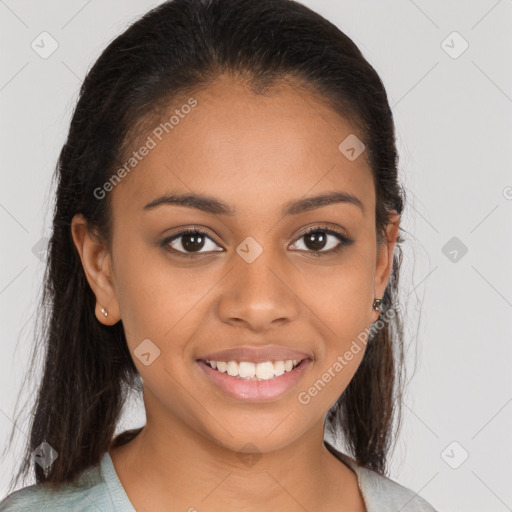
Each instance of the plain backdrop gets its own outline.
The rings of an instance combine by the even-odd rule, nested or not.
[[[512,406],[511,357],[512,283],[511,260],[512,180],[510,148],[512,141],[512,73],[510,63],[512,48],[512,1],[487,0],[430,2],[417,0],[303,0],[305,4],[323,15],[351,37],[380,75],[387,90],[396,123],[401,177],[409,199],[401,224],[409,234],[404,248],[403,293],[409,309],[407,319],[408,370],[411,379],[405,399],[402,432],[393,455],[391,478],[421,494],[440,511],[499,512],[512,509]],[[49,236],[53,193],[50,182],[84,75],[108,43],[138,17],[159,3],[147,0],[69,1],[0,0],[0,145],[0,238],[1,242],[0,295],[2,354],[0,361],[0,439],[2,449],[13,426],[15,400],[26,368],[44,265],[44,237]],[[0,464],[0,499],[4,494],[29,428],[21,420],[16,426],[18,438]],[[145,416],[140,402],[134,398],[128,404],[119,430],[144,424]],[[46,31],[59,46],[45,59],[31,45]]]

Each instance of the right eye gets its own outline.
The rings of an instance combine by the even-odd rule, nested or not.
[[[161,243],[161,246],[172,252],[184,257],[193,257],[199,254],[203,254],[211,252],[218,252],[224,249],[217,250],[213,248],[205,251],[201,251],[206,245],[208,248],[208,240],[214,246],[218,245],[215,241],[203,231],[199,230],[196,228],[186,228],[167,238]]]

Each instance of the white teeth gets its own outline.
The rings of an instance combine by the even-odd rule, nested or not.
[[[261,362],[257,363],[256,368],[256,376],[260,379],[266,380],[270,379],[274,377],[274,370],[273,363],[269,361],[267,362]]]
[[[238,372],[239,376],[244,378],[249,377],[255,377],[256,371],[256,366],[254,363],[250,362],[240,362],[238,366]]]
[[[275,376],[279,376],[285,373],[285,365],[284,361],[277,361],[273,363],[274,370],[274,374]]]
[[[228,362],[227,363],[227,374],[234,377],[238,375],[238,363],[234,361],[230,361]]]
[[[226,373],[231,376],[248,380],[268,380],[290,371],[302,361],[297,360],[284,360],[272,362],[270,361],[255,363],[251,362],[221,361],[212,361],[206,360],[206,363],[221,373]]]

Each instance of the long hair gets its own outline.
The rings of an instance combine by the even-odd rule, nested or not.
[[[93,192],[107,182],[136,138],[162,115],[163,109],[173,98],[206,88],[224,73],[242,80],[256,93],[262,93],[266,88],[286,82],[310,91],[359,129],[363,137],[372,172],[376,196],[375,224],[378,243],[386,243],[385,232],[390,209],[402,213],[405,197],[397,175],[397,155],[393,117],[382,81],[351,39],[323,17],[294,0],[168,0],[143,15],[105,48],[84,79],[66,140],[55,167],[56,200],[40,305],[40,329],[36,331],[29,377],[39,351],[44,365],[31,415],[30,434],[15,482],[33,468],[37,483],[46,483],[51,489],[72,481],[85,469],[98,463],[111,444],[128,391],[138,388],[140,377],[129,352],[121,320],[113,326],[105,326],[95,319],[95,297],[89,285],[71,234],[71,220],[79,212],[111,248],[111,194],[100,201]],[[402,320],[399,308],[394,315],[370,336],[364,358],[348,386],[326,415],[325,426],[346,443],[358,464],[384,474],[393,438],[398,431],[404,371]],[[399,233],[390,279],[384,295],[382,313],[397,307],[402,238]],[[59,455],[46,471],[33,460],[32,452],[45,441]],[[141,429],[116,437],[116,445],[125,443]]]

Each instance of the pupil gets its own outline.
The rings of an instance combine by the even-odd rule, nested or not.
[[[201,234],[194,233],[188,234],[183,235],[182,245],[186,250],[195,251],[202,249],[204,245],[204,238]]]
[[[306,236],[306,246],[311,249],[316,250],[323,249],[325,246],[326,237],[324,233],[320,231],[316,231]],[[311,242],[307,241],[310,240]]]

